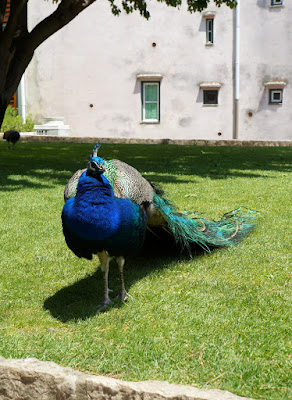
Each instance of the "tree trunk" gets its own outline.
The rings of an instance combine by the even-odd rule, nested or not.
[[[2,24],[4,11],[4,3],[0,0],[0,98],[0,132],[3,121],[5,112],[11,98],[17,89],[22,76],[31,60],[36,48],[47,39],[77,16],[81,12],[97,0],[61,0],[56,10],[50,15],[36,25],[32,31],[28,33],[27,26],[27,4],[28,0],[11,0],[11,7],[10,14],[7,25],[3,30]]]
[[[2,104],[0,101],[0,128],[2,125],[5,113],[7,106],[7,104]],[[1,128],[0,130],[1,132]]]
[[[6,75],[1,69],[0,72],[0,85],[1,89],[0,98],[0,132],[3,121],[6,109],[14,93],[16,92],[22,76],[32,58],[33,54],[23,54],[23,56],[20,52],[16,53],[16,57],[11,61],[11,65]]]

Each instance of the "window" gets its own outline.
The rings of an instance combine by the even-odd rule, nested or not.
[[[283,89],[269,89],[269,103],[272,104],[282,104],[283,94]]]
[[[271,0],[271,6],[283,5],[283,0]]]
[[[218,90],[214,89],[216,90],[203,90],[203,104],[206,105],[217,105],[218,103]]]
[[[285,81],[272,80],[265,83],[265,86],[267,89],[268,104],[282,104],[283,100],[283,92],[287,82]]]
[[[213,81],[215,82],[204,82],[200,83],[200,88],[202,89],[203,95],[203,105],[207,106],[209,105],[211,106],[218,105],[219,90],[221,87],[221,83],[219,82]]]
[[[160,85],[163,75],[159,73],[141,73],[136,75],[137,80],[141,82],[141,104],[142,108],[141,113],[141,123],[160,123]]]
[[[216,13],[216,12],[211,10],[207,10],[202,13],[203,18],[205,19],[206,35],[206,45],[208,46],[212,46],[214,42],[214,20]]]
[[[213,18],[207,18],[206,21],[206,44],[213,44],[214,34],[214,22]]]
[[[160,122],[160,82],[147,82],[143,81],[145,82],[141,82],[142,88],[142,122]]]

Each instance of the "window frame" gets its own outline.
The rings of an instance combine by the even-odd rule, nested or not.
[[[206,23],[206,45],[213,45],[214,43],[214,18],[207,18],[205,19]],[[211,35],[211,40],[209,40],[209,36]],[[211,27],[208,25],[211,24]]]
[[[160,123],[160,81],[155,80],[157,81],[144,80],[146,81],[141,81],[141,101],[142,105],[141,116],[141,122],[149,124],[154,123]],[[157,86],[157,100],[155,101],[149,101],[145,100],[145,96],[146,92],[145,86],[153,85]],[[153,119],[146,119],[146,104],[157,104],[157,118]]]
[[[282,104],[283,102],[283,88],[270,88],[269,91],[269,104],[273,105]],[[280,94],[280,98],[279,100],[275,100],[272,95],[276,93],[278,93]]]
[[[282,6],[283,4],[283,0],[271,0],[271,5],[270,3],[271,7],[278,6]]]

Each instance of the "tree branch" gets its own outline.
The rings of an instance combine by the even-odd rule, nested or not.
[[[15,54],[17,50],[17,44],[26,36],[27,32],[27,0],[20,0],[22,1],[12,0],[10,6],[10,13],[7,25],[3,33],[0,37],[0,71],[1,75],[7,78],[10,83],[9,76],[10,76],[11,64],[14,60]],[[0,90],[5,92],[5,87],[7,83],[5,80],[1,79],[0,84]]]
[[[11,45],[9,60],[7,58],[7,71],[4,91],[10,95],[15,91],[20,81],[22,75],[32,58],[35,50],[38,46],[73,19],[96,0],[62,0],[57,9],[49,16],[43,20],[29,33],[27,31],[26,25],[17,37],[16,37]],[[26,4],[27,0],[21,0]]]
[[[32,52],[42,43],[56,32],[66,25],[72,20],[81,12],[97,0],[62,0],[57,9],[49,16],[42,21],[33,29],[29,35],[27,45]]]
[[[8,49],[9,49],[13,40],[17,35],[17,28],[19,28],[19,21],[21,20],[23,21],[26,16],[26,9],[27,1],[29,0],[11,0],[11,5],[10,14],[7,25],[4,31],[2,38],[3,42],[5,42],[7,50]],[[21,17],[23,12],[25,12],[25,17]]]

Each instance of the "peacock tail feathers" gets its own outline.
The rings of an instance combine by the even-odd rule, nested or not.
[[[258,211],[250,209],[243,207],[238,207],[238,208],[223,215],[222,219],[217,222],[218,227],[226,239],[231,244],[237,244],[240,240],[251,232],[255,229],[255,221],[258,214]]]
[[[167,227],[181,247],[190,251],[191,244],[197,244],[206,251],[210,252],[210,247],[223,247],[237,244],[241,239],[252,231],[255,227],[254,223],[257,212],[254,210],[245,209],[241,207],[224,215],[220,221],[209,221],[191,212],[179,213],[176,211],[176,207],[167,200],[155,194],[153,201],[155,206],[161,213],[167,222]]]

